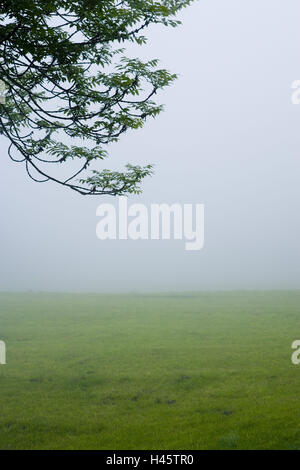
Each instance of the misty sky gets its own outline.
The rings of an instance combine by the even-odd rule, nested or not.
[[[103,166],[118,169],[128,162],[140,164],[154,163],[156,174],[145,182],[142,196],[129,197],[129,202],[156,203],[205,203],[205,248],[201,251],[184,251],[184,241],[102,241],[96,238],[96,209],[101,202],[118,202],[112,197],[84,197],[51,183],[38,184],[28,179],[24,166],[11,162],[7,155],[7,140],[1,138],[0,185],[1,233],[0,290],[69,291],[128,291],[278,288],[300,288],[300,257],[299,242],[300,220],[300,106],[291,105],[291,83],[300,77],[300,0],[200,0],[180,15],[184,25],[175,29],[155,26],[149,30],[147,47],[131,47],[131,55],[147,58],[159,58],[162,66],[181,75],[177,81],[159,96],[167,108],[156,120],[148,120],[144,129],[124,134],[120,141],[110,147],[110,158]]]

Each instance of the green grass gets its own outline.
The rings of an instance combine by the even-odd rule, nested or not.
[[[300,292],[277,292],[200,293],[148,295],[45,294],[0,294],[0,338],[7,344],[7,365],[0,365],[0,449],[275,449],[300,449],[300,367],[291,364],[291,341],[300,338]]]

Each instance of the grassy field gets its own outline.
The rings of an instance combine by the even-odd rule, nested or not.
[[[277,292],[198,293],[149,295],[43,294],[0,294],[0,338],[7,343],[7,365],[0,365],[0,449],[283,449],[300,449],[300,367],[291,364],[291,341],[300,338],[300,292]]]

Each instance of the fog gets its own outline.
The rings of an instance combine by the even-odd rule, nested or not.
[[[166,110],[154,120],[148,120],[143,129],[124,134],[118,143],[110,146],[110,158],[98,167],[120,168],[128,162],[140,164],[155,163],[155,176],[144,181],[142,195],[128,197],[128,203],[191,203],[205,204],[205,243],[202,251],[185,251],[183,240],[99,240],[96,236],[96,208],[105,201],[117,205],[114,197],[84,197],[51,183],[38,184],[28,179],[23,165],[11,162],[7,154],[7,140],[1,139],[0,183],[1,233],[0,290],[31,291],[78,291],[121,292],[232,289],[289,289],[300,287],[300,259],[299,240],[300,218],[300,107],[291,103],[291,83],[300,78],[300,5],[298,0],[247,0],[201,0],[180,15],[183,25],[174,29],[157,26],[149,30],[147,47],[130,47],[130,54],[144,58],[159,58],[161,66],[179,74],[179,79],[159,96]]]

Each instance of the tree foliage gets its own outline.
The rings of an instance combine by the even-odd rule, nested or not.
[[[142,45],[147,41],[144,32],[149,25],[158,23],[168,26],[176,26],[180,22],[175,18],[178,11],[189,4],[193,0],[78,0],[0,0],[0,78],[6,89],[6,99],[0,101],[0,132],[10,140],[9,155],[15,161],[24,162],[28,175],[37,182],[52,181],[70,188],[81,194],[124,194],[140,192],[140,181],[152,172],[151,164],[144,167],[129,165],[124,173],[94,169],[95,161],[107,158],[107,145],[118,140],[125,131],[142,127],[147,117],[154,117],[162,111],[162,106],[154,101],[155,94],[175,80],[175,75],[159,68],[157,59],[145,62],[137,58],[125,57],[124,44],[130,42]],[[63,165],[73,173],[63,178],[57,176],[65,173],[60,166],[58,172],[52,164]],[[79,165],[74,172],[70,159]]]

